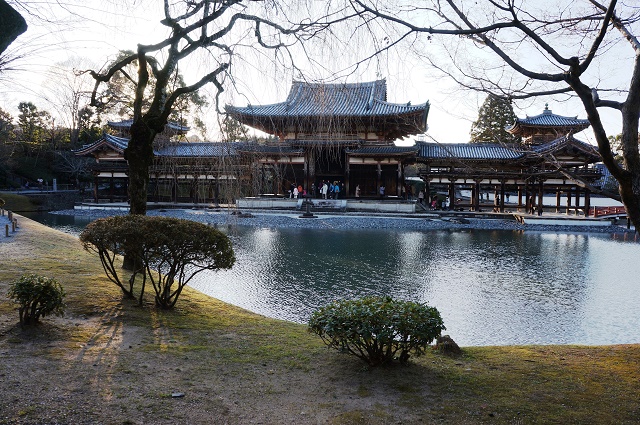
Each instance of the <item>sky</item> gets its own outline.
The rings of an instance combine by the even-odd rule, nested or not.
[[[17,116],[17,104],[21,101],[32,101],[41,109],[56,113],[42,94],[51,87],[50,70],[66,60],[81,58],[94,68],[102,66],[114,57],[120,49],[134,50],[137,43],[152,43],[162,39],[165,29],[159,23],[161,12],[158,2],[152,0],[89,2],[72,1],[63,8],[57,2],[49,5],[47,10],[33,8],[30,13],[23,13],[29,24],[28,32],[8,48],[8,54],[25,54],[24,58],[15,62],[16,70],[0,75],[0,107]],[[431,106],[428,119],[428,130],[423,140],[445,143],[468,143],[471,126],[485,97],[484,94],[461,89],[451,80],[440,76],[424,63],[400,51],[377,59],[348,78],[347,82],[368,81],[378,78],[386,78],[388,86],[388,98],[390,102],[419,104],[429,100]],[[224,101],[233,104],[268,104],[282,101],[286,98],[292,79],[301,76],[281,69],[267,69],[247,59],[243,68],[234,70],[236,93],[233,89],[225,93]],[[514,103],[514,111],[519,118],[541,114],[547,102],[555,114],[587,118],[581,105],[575,100],[540,98]],[[319,61],[334,65],[349,58],[347,53],[337,54],[338,49],[330,46],[320,53]],[[214,131],[217,114],[213,105],[207,112],[209,132],[208,140],[215,141],[219,135]],[[618,134],[619,119],[613,113],[605,113],[604,118],[609,134]],[[185,74],[207,68],[207,63],[193,63],[182,69]],[[577,137],[593,144],[593,135],[587,129]],[[31,13],[38,14],[61,24],[55,25],[47,23]],[[204,92],[213,98],[213,89],[209,86]],[[358,47],[357,39],[343,45]],[[397,144],[413,144],[414,137]],[[314,78],[314,72],[309,70],[309,78]]]

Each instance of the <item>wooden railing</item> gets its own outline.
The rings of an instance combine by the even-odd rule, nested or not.
[[[624,206],[601,206],[597,207],[590,207],[590,215],[595,218],[598,217],[619,215],[626,215],[626,210]]]

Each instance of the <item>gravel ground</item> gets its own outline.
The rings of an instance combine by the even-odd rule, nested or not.
[[[300,212],[292,213],[284,212],[278,213],[258,211],[242,212],[232,212],[217,210],[173,209],[169,210],[149,210],[147,215],[161,215],[193,220],[213,225],[237,225],[267,228],[304,228],[327,229],[402,229],[411,230],[472,229],[495,230],[513,230],[562,233],[626,233],[635,231],[619,225],[605,226],[547,225],[521,224],[513,220],[480,218],[432,217],[398,217],[389,215],[357,214],[317,214],[317,218],[300,218]],[[126,211],[100,210],[64,210],[54,212],[58,214],[81,216],[97,218],[126,214]]]

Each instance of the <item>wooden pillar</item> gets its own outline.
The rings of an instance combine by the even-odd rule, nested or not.
[[[578,186],[576,186],[575,193],[576,198],[575,207],[576,211],[576,215],[577,217],[578,213],[580,206],[580,187]]]
[[[93,194],[94,200],[97,204],[99,202],[98,187],[98,182],[99,180],[97,176],[94,176],[94,181]]]
[[[158,202],[159,200],[159,195],[158,178],[158,174],[154,175],[156,176],[150,176],[150,182],[154,180],[154,189],[151,194],[151,198],[153,202]],[[128,193],[128,188],[127,191]]]
[[[400,160],[397,165],[397,174],[396,191],[396,195],[401,197],[402,193],[402,185],[404,185],[402,167]]]
[[[350,193],[350,169],[348,160],[347,158],[346,168],[345,183],[344,192],[346,192],[341,195],[345,198],[348,198]]]
[[[455,210],[455,178],[453,182],[452,180],[449,185],[449,209],[451,210]]]
[[[378,162],[377,165],[377,172],[376,191],[377,191],[376,196],[379,196],[379,189],[381,185],[382,181],[381,182],[382,171],[380,162]]]
[[[503,179],[500,184],[500,212],[502,212],[503,213],[505,209],[505,182]]]
[[[475,181],[473,193],[474,194],[473,199],[473,210],[477,212],[478,211],[480,210],[480,198],[481,194],[480,189],[481,191],[480,185],[480,181]]]
[[[538,194],[538,216],[542,215],[544,204],[543,206],[544,185],[543,181],[539,181]]]
[[[178,189],[177,184],[178,186],[177,176],[173,176],[172,182],[171,193],[171,199],[173,203],[177,203]]]
[[[271,192],[275,195],[279,194],[282,183],[280,180],[279,165],[276,159],[272,167],[272,183]]]
[[[561,194],[561,192],[559,186],[556,190],[556,205],[555,212],[558,213],[560,212]]]
[[[567,199],[566,214],[569,215],[570,213],[572,202],[572,192],[571,187],[568,187],[566,192],[567,194]]]
[[[110,187],[109,188],[109,199],[112,204],[114,201],[114,188],[115,190],[114,176],[112,172],[110,179],[109,180]]]
[[[215,178],[214,200],[215,205],[216,204],[219,204],[219,179],[220,175],[218,173]]]
[[[523,186],[519,185],[517,187],[517,210],[520,211],[520,210],[523,206],[522,198],[523,194],[522,187]]]
[[[310,189],[310,162],[311,152],[307,150],[304,155],[303,173],[304,175],[302,184],[303,188],[303,192],[305,190],[309,191]],[[298,197],[303,198],[303,194],[301,192]]]
[[[585,191],[585,204],[584,209],[585,213],[585,217],[588,217],[590,214],[590,191],[591,190],[587,189]]]

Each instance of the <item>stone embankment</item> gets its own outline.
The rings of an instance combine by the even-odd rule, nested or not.
[[[445,230],[468,229],[528,231],[537,231],[571,233],[583,232],[594,233],[621,233],[634,232],[623,227],[615,225],[609,226],[543,225],[521,224],[514,220],[478,218],[432,217],[401,217],[389,215],[384,216],[380,215],[344,214],[339,215],[323,214],[318,214],[316,218],[300,218],[300,213],[290,214],[282,213],[244,212],[217,210],[176,209],[174,210],[150,210],[147,215],[161,215],[192,220],[216,226],[235,225],[270,228],[352,229],[393,229],[416,230]],[[109,210],[65,210],[54,212],[58,214],[82,216],[96,218],[126,214],[126,212]]]

